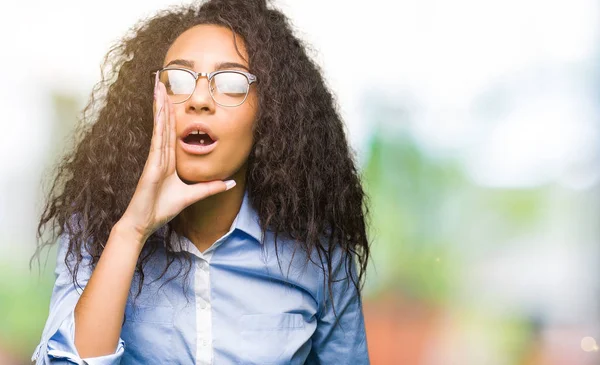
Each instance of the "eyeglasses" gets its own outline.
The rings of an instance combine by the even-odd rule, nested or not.
[[[251,84],[257,81],[256,76],[247,72],[234,70],[221,70],[208,73],[198,73],[192,70],[181,68],[176,68],[168,67],[152,73],[156,75],[156,79],[163,83],[166,87],[167,93],[174,104],[182,103],[188,100],[194,92],[200,76],[206,76],[208,80],[209,91],[211,96],[216,103],[225,107],[235,107],[241,105],[247,98],[249,89]]]

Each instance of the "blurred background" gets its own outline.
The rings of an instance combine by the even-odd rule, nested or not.
[[[310,54],[323,69],[328,83],[335,94],[370,197],[373,258],[365,288],[365,314],[370,355],[373,364],[442,365],[574,365],[600,364],[596,341],[600,341],[600,251],[599,247],[600,191],[600,3],[592,0],[453,0],[341,1],[281,0],[275,4],[293,20],[299,36],[311,45]],[[166,0],[85,2],[72,0],[3,1],[0,10],[2,84],[0,99],[0,365],[28,364],[46,319],[53,282],[55,251],[44,253],[40,268],[28,269],[35,245],[35,233],[49,173],[63,150],[91,90],[100,77],[100,63],[109,47],[140,19],[179,1]]]

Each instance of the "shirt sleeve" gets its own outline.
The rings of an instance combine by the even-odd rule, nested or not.
[[[332,307],[328,289],[323,291],[322,300],[325,304],[317,316],[317,326],[312,338],[312,347],[306,364],[345,364],[366,365],[370,364],[368,353],[361,295],[356,289],[350,277],[347,276],[345,260],[339,260],[336,270],[332,270],[332,274],[336,278],[332,284],[332,296],[335,308]],[[356,282],[355,260],[351,260],[351,270]]]
[[[77,275],[79,287],[73,283],[72,276],[65,263],[65,259],[68,246],[68,236],[65,232],[59,237],[55,276],[56,277],[50,302],[49,315],[44,328],[41,339],[32,356],[32,361],[39,365],[64,364],[114,365],[119,364],[124,351],[124,342],[120,337],[114,353],[100,357],[88,358],[80,358],[74,343],[74,333],[75,327],[74,308],[91,275],[91,269],[89,265],[91,257],[86,251],[82,250],[83,259],[79,267]]]

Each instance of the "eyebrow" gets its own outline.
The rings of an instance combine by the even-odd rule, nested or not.
[[[215,65],[215,70],[220,70],[230,68],[242,68],[249,72],[249,68],[242,64],[235,62],[220,62]],[[169,62],[165,67],[173,65],[178,65],[186,67],[193,69],[195,64],[194,61],[182,59],[176,59]]]

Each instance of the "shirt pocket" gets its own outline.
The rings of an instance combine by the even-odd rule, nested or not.
[[[284,364],[291,364],[293,356],[298,350],[311,337],[306,332],[306,327],[302,314],[296,313],[273,313],[269,314],[247,314],[240,317],[240,327],[242,364],[261,364],[265,365]]]
[[[175,311],[173,307],[167,306],[135,305],[128,302],[125,308],[125,321],[123,325],[121,334],[125,344],[125,357],[138,360],[141,364],[162,363],[168,363],[172,362],[171,348],[171,342],[174,329],[174,321]]]

